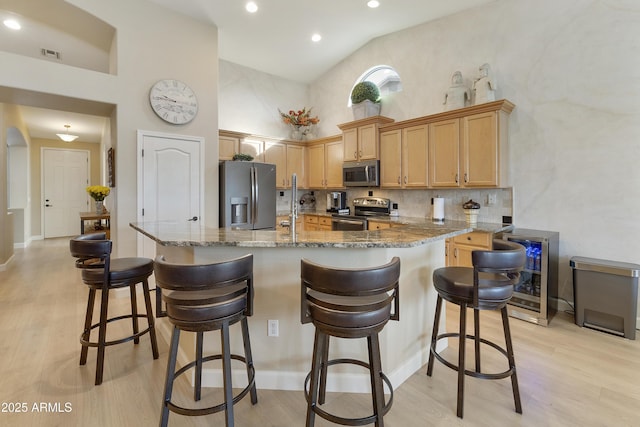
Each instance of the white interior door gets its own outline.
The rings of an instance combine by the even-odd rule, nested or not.
[[[139,186],[138,190],[140,207],[137,221],[202,221],[201,201],[203,196],[203,184],[202,179],[203,159],[202,152],[204,144],[203,138],[164,134],[142,131],[138,131],[139,179]],[[155,242],[139,234],[138,251],[143,256],[150,258],[155,258]]]
[[[88,210],[88,196],[86,192],[89,174],[89,152],[82,150],[68,150],[43,148],[42,153],[42,214],[43,234],[44,238],[50,238],[76,235],[80,233],[80,224],[79,213]]]

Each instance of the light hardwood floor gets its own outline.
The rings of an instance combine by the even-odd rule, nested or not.
[[[107,348],[103,385],[94,387],[95,350],[90,350],[87,366],[78,366],[80,347],[78,339],[82,326],[87,293],[69,255],[67,238],[33,242],[27,249],[16,250],[15,259],[0,276],[0,426],[154,426],[158,424],[168,348],[167,342],[159,335],[160,358],[153,361],[148,336],[143,337],[138,346],[129,343]],[[431,379],[421,369],[395,391],[393,407],[384,421],[390,427],[456,426],[640,426],[640,340],[632,341],[576,326],[571,316],[561,312],[547,328],[511,319],[524,414],[515,414],[509,380],[491,381],[467,380],[465,417],[462,421],[455,416],[456,394],[456,373],[437,362]],[[275,427],[304,426],[305,403],[303,393],[261,390],[258,383],[259,403],[253,407],[246,398],[235,407],[237,426]],[[368,410],[368,395],[330,394],[327,399],[334,409],[356,414]],[[225,425],[222,414],[188,418],[171,413],[169,426]],[[483,331],[487,337],[503,343],[499,318],[493,313],[483,313]],[[503,367],[504,361],[487,353],[483,359],[487,366]],[[449,306],[448,329],[455,330],[457,323],[457,312]],[[112,298],[111,309],[126,309],[127,298]],[[12,413],[16,404],[26,403],[26,413]],[[175,393],[190,393],[185,380]],[[216,397],[219,391],[208,389],[203,399]],[[43,402],[53,412],[37,412]],[[454,341],[446,353],[455,358]],[[333,425],[318,418],[318,427]],[[260,355],[255,354],[258,367]]]

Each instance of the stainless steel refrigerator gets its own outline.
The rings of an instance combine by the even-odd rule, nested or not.
[[[238,161],[225,161],[220,163],[219,171],[220,183],[219,221],[220,227],[229,227],[245,229],[275,229],[276,219],[276,166],[272,164]]]

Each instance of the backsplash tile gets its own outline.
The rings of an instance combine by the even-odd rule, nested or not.
[[[479,222],[502,223],[502,216],[513,216],[513,193],[512,188],[478,189],[414,190],[389,190],[376,188],[372,189],[365,188],[361,189],[347,189],[347,205],[352,208],[352,202],[354,198],[367,196],[369,191],[373,191],[373,197],[389,198],[394,203],[398,203],[399,216],[420,217],[431,218],[431,198],[436,197],[441,197],[445,199],[445,220],[465,220],[462,204],[470,199],[480,203],[481,207],[478,218]],[[283,196],[277,196],[277,212],[285,212],[290,209],[291,197],[291,190],[285,190]],[[316,210],[326,211],[326,195],[329,191],[314,191],[316,202]],[[496,195],[496,204],[486,205],[489,195]],[[298,190],[298,199],[304,194],[308,192],[307,190]]]

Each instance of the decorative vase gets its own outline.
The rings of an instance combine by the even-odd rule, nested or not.
[[[105,210],[104,204],[103,200],[95,200],[95,206],[97,215],[98,214],[103,214]]]
[[[291,137],[292,140],[302,140],[303,136],[303,133],[299,126],[292,128]]]
[[[381,105],[380,103],[375,103],[367,99],[357,104],[352,104],[352,109],[354,117],[354,120],[364,119],[365,118],[380,115]]]

